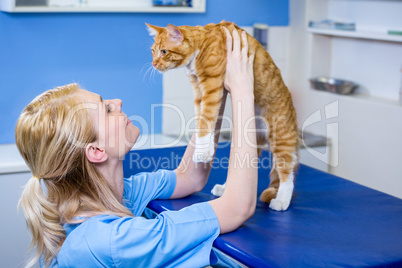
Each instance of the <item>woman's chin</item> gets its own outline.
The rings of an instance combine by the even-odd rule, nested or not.
[[[140,130],[137,127],[133,126],[135,127],[135,131],[132,132],[132,136],[131,134],[130,137],[127,138],[128,143],[129,143],[127,147],[127,152],[125,153],[128,153],[135,144],[136,143],[138,139],[140,134]]]

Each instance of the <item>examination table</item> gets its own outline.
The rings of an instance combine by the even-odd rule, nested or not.
[[[213,247],[247,267],[402,267],[402,200],[312,168],[301,164],[296,176],[294,193],[292,203],[287,211],[281,212],[270,210],[268,205],[258,201],[255,215],[236,231],[218,236]],[[160,169],[175,169],[179,163],[186,147],[173,147],[130,151],[123,162],[125,177],[142,171],[151,172]],[[157,213],[167,210],[177,210],[195,203],[211,200],[216,198],[209,192],[216,183],[223,184],[226,179],[230,144],[220,144],[216,154],[216,159],[207,184],[201,192],[182,199],[172,200],[154,200],[147,207]],[[269,182],[270,160],[271,154],[264,150],[260,163],[259,176],[258,195],[266,188]]]

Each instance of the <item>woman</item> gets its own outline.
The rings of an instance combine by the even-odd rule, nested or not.
[[[32,245],[36,247],[36,256],[30,264],[34,264],[40,258],[42,264],[58,267],[201,267],[209,265],[212,243],[219,234],[233,231],[254,214],[256,202],[257,171],[254,165],[237,167],[235,161],[247,157],[253,161],[257,156],[255,137],[255,123],[251,123],[247,132],[240,128],[254,115],[253,76],[253,56],[247,57],[247,39],[244,32],[241,38],[245,48],[240,47],[240,37],[235,30],[232,38],[228,30],[224,28],[227,38],[227,71],[225,87],[231,94],[234,124],[227,182],[223,196],[211,201],[190,206],[179,211],[163,212],[154,219],[146,219],[140,216],[149,202],[154,199],[180,198],[201,190],[206,183],[210,170],[210,165],[196,164],[190,161],[194,148],[189,144],[182,160],[191,165],[181,165],[174,171],[163,170],[153,173],[142,173],[124,180],[123,175],[122,159],[134,144],[139,135],[139,131],[121,110],[122,102],[118,100],[103,100],[99,95],[79,88],[75,83],[47,91],[36,98],[22,112],[16,127],[16,142],[20,152],[31,169],[33,176],[26,185],[20,201],[28,226],[32,234]],[[47,187],[42,191],[41,181]]]

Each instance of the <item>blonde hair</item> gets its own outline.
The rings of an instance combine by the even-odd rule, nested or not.
[[[49,265],[60,249],[66,237],[65,231],[62,225],[66,223],[76,223],[86,221],[78,216],[88,217],[101,214],[111,214],[119,216],[132,216],[131,212],[118,201],[116,194],[95,166],[85,156],[85,144],[96,141],[97,137],[94,125],[85,109],[78,108],[82,103],[75,94],[80,87],[76,84],[69,84],[45,92],[34,99],[22,112],[18,120],[15,132],[16,144],[22,156],[25,160],[33,175],[24,188],[19,204],[23,211],[27,224],[32,235],[31,247],[36,249],[36,254],[27,266],[32,266],[42,257],[45,265]],[[46,191],[42,190],[41,179],[46,187]]]

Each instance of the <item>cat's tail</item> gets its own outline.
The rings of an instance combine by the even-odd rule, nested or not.
[[[269,187],[262,192],[259,198],[261,202],[270,203],[270,201],[276,197],[278,190],[280,182],[279,174],[278,173],[275,167],[273,167],[270,174],[270,182]]]

